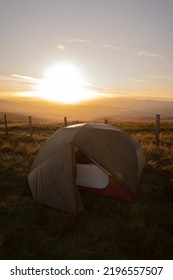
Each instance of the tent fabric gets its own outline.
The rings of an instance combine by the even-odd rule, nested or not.
[[[87,124],[82,124],[65,127],[58,129],[45,143],[37,155],[32,165],[28,179],[32,194],[35,200],[42,203],[62,210],[71,213],[76,213],[83,210],[83,205],[77,185],[80,185],[79,178],[84,178],[88,180],[88,184],[96,187],[100,179],[100,187],[106,186],[107,174],[111,176],[128,192],[133,196],[136,192],[138,185],[145,163],[145,155],[138,142],[125,132],[117,127],[106,124],[97,124],[89,123]],[[75,154],[75,147],[84,153],[94,163],[92,167],[95,171],[90,169],[90,173],[87,166],[79,166],[76,161]]]
[[[95,161],[110,173],[121,180],[129,189],[133,192],[135,191],[134,186],[137,186],[138,176],[136,172],[138,169],[137,157],[136,152],[134,155],[134,146],[132,142],[128,139],[129,137],[121,131],[110,129],[98,129],[100,128],[92,129],[94,128],[89,126],[82,130],[75,136],[75,144],[87,155]]]
[[[124,187],[112,176],[110,176],[108,185],[104,188],[96,188],[84,186],[79,186],[79,189],[82,190],[94,193],[119,199],[122,199],[130,202],[134,201],[136,195],[130,192]]]
[[[79,186],[83,186],[93,188],[103,189],[104,188],[108,185],[109,181],[109,176],[99,167],[95,164],[77,164],[77,171],[76,184]]]
[[[83,204],[76,186],[74,179],[74,175],[72,155],[72,150],[71,145],[66,145],[68,146],[62,148],[55,153],[55,155],[51,156],[46,160],[33,170],[28,179],[32,194],[36,201],[53,207],[62,209],[66,212],[71,212],[75,213],[83,210]]]

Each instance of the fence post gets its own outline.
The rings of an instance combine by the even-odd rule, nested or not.
[[[6,114],[4,114],[4,121],[6,133],[7,137],[9,135],[8,131],[7,118]]]
[[[108,124],[108,120],[106,118],[104,121],[105,124]]]
[[[33,117],[29,116],[29,129],[30,135],[30,139],[33,140],[33,135],[32,122],[32,118]]]
[[[67,124],[67,117],[64,117],[64,125],[66,128]]]
[[[156,144],[157,148],[159,148],[160,142],[160,137],[159,139],[160,133],[160,114],[157,114],[156,117]]]

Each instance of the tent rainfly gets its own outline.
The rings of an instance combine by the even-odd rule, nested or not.
[[[35,201],[42,203],[69,213],[77,213],[83,210],[83,203],[80,196],[79,189],[81,188],[90,191],[130,201],[134,199],[135,194],[137,190],[139,181],[145,164],[145,155],[138,142],[125,132],[119,128],[106,124],[85,123],[61,128],[56,131],[45,143],[37,155],[32,165],[28,179],[31,191]]]

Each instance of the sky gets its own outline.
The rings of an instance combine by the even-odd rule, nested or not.
[[[19,92],[27,92],[37,88],[38,82],[44,78],[46,69],[58,63],[71,63],[77,66],[87,78],[87,83],[95,90],[109,96],[109,94],[123,96],[129,96],[173,99],[173,21],[172,17],[173,5],[173,0],[74,0],[0,0],[0,95],[11,96]]]

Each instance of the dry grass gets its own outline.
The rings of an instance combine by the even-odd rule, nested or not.
[[[9,138],[6,137],[3,125],[0,126],[0,259],[7,259],[173,259],[173,203],[169,198],[167,191],[173,189],[173,122],[161,121],[160,149],[155,148],[155,122],[119,122],[114,124],[122,128],[138,140],[146,153],[147,163],[142,176],[135,201],[131,203],[93,194],[82,192],[81,195],[86,209],[76,217],[71,216],[43,205],[34,205],[27,181],[27,176],[32,162],[36,154],[46,139],[61,125],[57,124],[34,124],[34,138],[31,142],[26,123],[11,123],[9,129]]]

